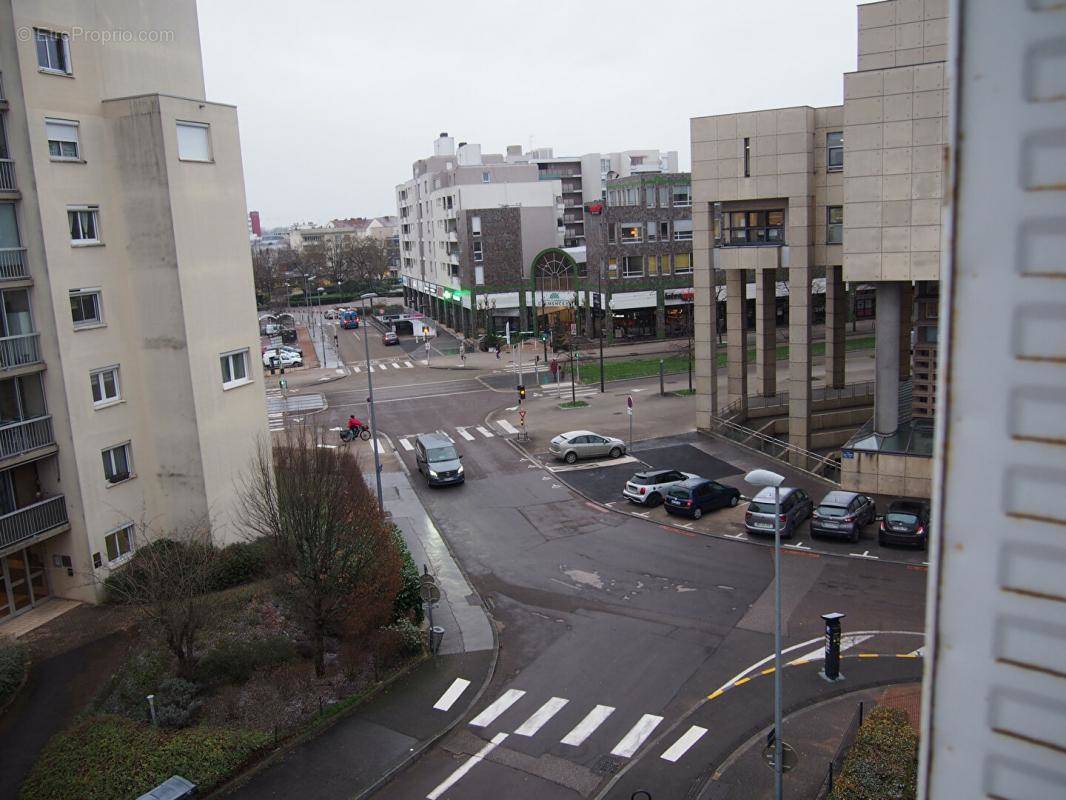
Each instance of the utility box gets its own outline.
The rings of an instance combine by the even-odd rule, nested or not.
[[[197,786],[184,778],[175,775],[162,783],[149,792],[140,796],[137,800],[177,800],[194,796]]]

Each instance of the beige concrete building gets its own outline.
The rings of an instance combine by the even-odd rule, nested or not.
[[[936,309],[947,95],[944,70],[947,36],[947,0],[887,0],[858,6],[858,69],[844,76],[843,106],[816,108],[806,106],[695,118],[691,122],[697,344],[698,428],[713,429],[725,409],[730,420],[746,420],[750,395],[787,400],[789,457],[794,463],[810,466],[809,450],[830,450],[831,441],[818,435],[815,413],[832,407],[832,391],[845,381],[845,284],[860,282],[877,286],[875,409],[872,421],[840,449],[843,484],[862,491],[929,496],[936,352]],[[720,398],[714,368],[716,328],[712,268],[726,271],[728,375],[725,397]],[[779,270],[788,276],[789,290],[787,387],[776,385],[774,281]],[[812,387],[811,282],[824,274],[826,282],[824,380]],[[756,275],[756,386],[748,387],[747,349],[743,335],[745,275]]]
[[[233,538],[237,480],[266,430],[240,148],[235,108],[205,101],[195,2],[71,3],[58,0],[1,0],[0,5],[0,78],[3,87],[0,183],[0,621],[54,595],[93,601],[107,572],[128,558],[134,545],[130,526],[144,519],[161,532],[207,522],[220,543]]]

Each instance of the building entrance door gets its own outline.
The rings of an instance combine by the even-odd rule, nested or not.
[[[40,553],[36,547],[28,547],[0,559],[0,621],[23,611],[41,602],[50,594],[44,562]]]

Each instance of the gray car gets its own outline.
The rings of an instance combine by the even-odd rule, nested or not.
[[[811,516],[813,511],[813,501],[804,489],[789,487],[780,487],[780,511],[781,515],[780,530],[782,538],[791,538],[799,524]],[[765,486],[751,500],[745,515],[745,528],[749,534],[774,534],[774,488]]]
[[[465,472],[461,462],[462,457],[451,440],[439,434],[422,434],[415,439],[415,457],[417,468],[426,478],[429,486],[438,486],[465,483]]]
[[[611,458],[618,458],[626,452],[626,446],[623,440],[616,438],[603,436],[590,431],[579,430],[561,434],[552,439],[549,446],[550,453],[556,458],[571,464],[582,458],[590,458],[607,456]]]
[[[876,505],[872,498],[858,493],[842,491],[830,491],[814,510],[811,523],[811,537],[832,536],[847,538],[852,542],[859,542],[862,527],[874,521],[876,514]]]

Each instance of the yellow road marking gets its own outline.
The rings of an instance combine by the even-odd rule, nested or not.
[[[871,653],[861,653],[857,655],[860,658],[879,658],[881,654]]]
[[[751,680],[751,678],[749,677],[745,677],[736,681],[733,685],[735,686],[739,686]]]
[[[708,699],[711,700],[715,699],[720,696],[724,693],[722,689],[719,689],[712,693],[713,694],[708,695]]]
[[[775,670],[774,666],[770,668],[762,670],[760,674],[765,675],[772,674]]]

